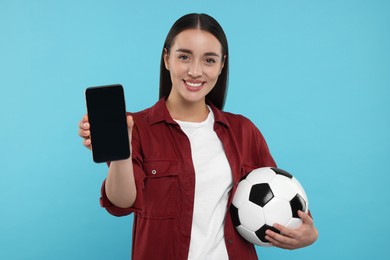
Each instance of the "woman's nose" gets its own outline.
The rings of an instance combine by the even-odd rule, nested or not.
[[[188,70],[188,75],[195,78],[198,77],[202,76],[202,66],[200,62],[196,61],[195,61],[191,63]]]

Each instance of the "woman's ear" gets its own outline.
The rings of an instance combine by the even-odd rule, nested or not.
[[[168,51],[165,47],[163,51],[163,53],[164,51],[163,56],[165,67],[168,71],[169,69],[169,56]]]

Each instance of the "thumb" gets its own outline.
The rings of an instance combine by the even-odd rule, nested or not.
[[[304,212],[300,210],[298,212],[299,217],[302,219],[303,223],[309,224],[311,225],[313,224],[313,220],[309,215],[309,214]]]
[[[129,114],[128,113],[126,120],[127,118],[127,125],[130,130],[133,126],[134,124],[134,122],[133,117]]]

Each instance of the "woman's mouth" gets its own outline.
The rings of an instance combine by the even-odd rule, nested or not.
[[[199,91],[202,87],[204,84],[204,82],[202,81],[188,81],[184,80],[185,85],[188,90],[191,91]]]

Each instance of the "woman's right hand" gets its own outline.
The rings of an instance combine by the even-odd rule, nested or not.
[[[83,145],[87,148],[91,150],[92,148],[92,146],[90,134],[90,126],[88,118],[88,116],[87,114],[83,116],[83,117],[79,124],[79,131],[78,133],[81,138],[83,138]]]
[[[83,138],[83,145],[87,148],[91,150],[92,149],[92,145],[90,133],[90,126],[88,118],[88,116],[87,114],[83,116],[83,117],[79,124],[79,131],[78,133],[81,138]],[[134,124],[133,118],[132,116],[128,114],[127,117],[127,123],[129,135],[129,140],[131,140],[132,129]]]

